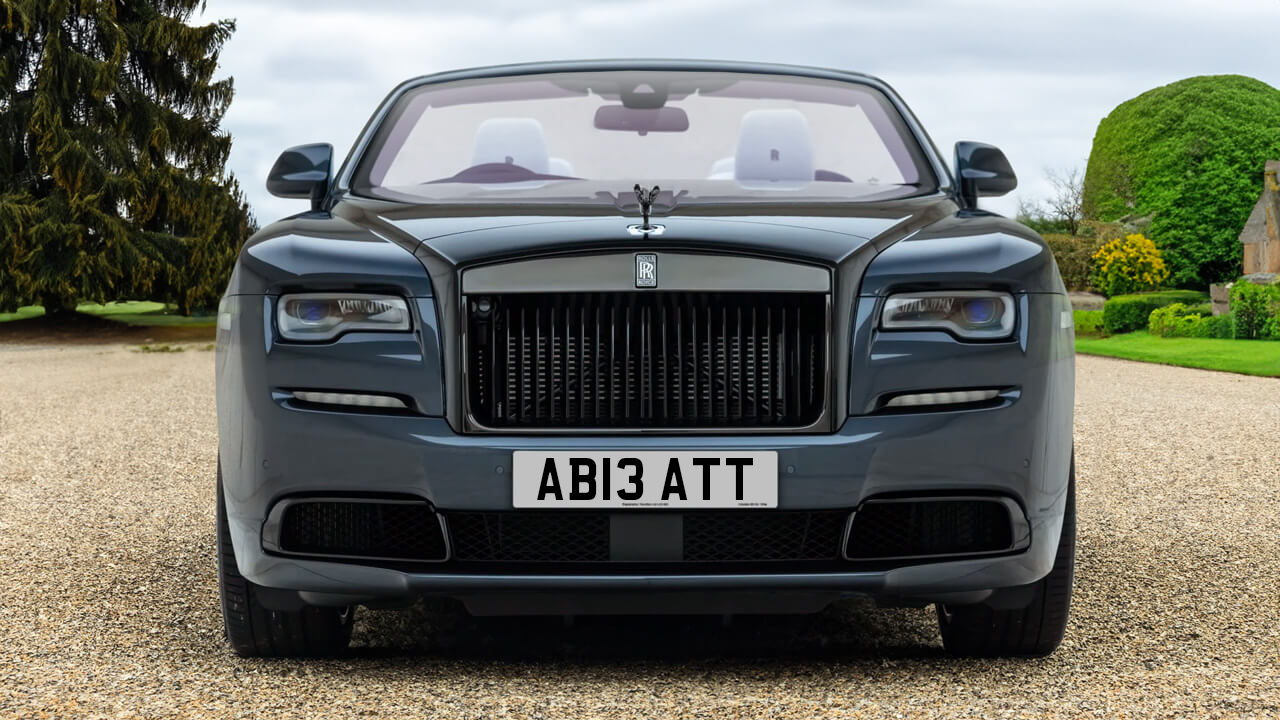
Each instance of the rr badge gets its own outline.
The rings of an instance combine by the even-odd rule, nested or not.
[[[657,287],[657,254],[635,254],[635,286],[638,288],[653,288]]]

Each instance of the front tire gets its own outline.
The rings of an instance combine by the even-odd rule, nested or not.
[[[217,478],[217,537],[220,592],[225,635],[233,649],[240,657],[276,657],[331,656],[343,652],[348,646],[351,634],[354,607],[334,608],[305,606],[296,610],[274,610],[264,607],[260,600],[260,587],[239,574],[231,541],[223,490],[220,463]]]
[[[1075,477],[1073,457],[1069,478],[1068,491],[1061,536],[1053,568],[1047,576],[1033,585],[1031,590],[1032,600],[1026,607],[1015,609],[996,609],[984,604],[961,606],[937,605],[938,620],[945,649],[953,655],[976,657],[1037,657],[1049,655],[1059,646],[1064,636],[1070,609],[1073,579],[1076,532]]]

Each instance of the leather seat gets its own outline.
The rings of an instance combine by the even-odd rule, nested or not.
[[[807,184],[815,179],[813,143],[807,120],[801,112],[793,109],[752,110],[744,115],[741,122],[737,148],[733,163],[733,177],[744,184],[768,183]]]
[[[471,166],[495,163],[513,164],[539,174],[573,176],[573,166],[563,159],[551,157],[541,123],[534,118],[491,118],[480,123],[475,134]]]

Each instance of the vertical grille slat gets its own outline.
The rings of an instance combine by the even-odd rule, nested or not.
[[[818,293],[753,293],[621,292],[560,294],[524,293],[486,297],[484,316],[468,301],[467,402],[472,421],[484,428],[800,428],[810,426],[821,417],[827,395],[827,295]]]
[[[609,417],[616,417],[617,376],[616,334],[616,307],[611,304],[609,308],[610,328],[610,351],[606,367],[609,375]]]
[[[634,361],[631,344],[632,337],[631,326],[631,308],[628,304],[624,309],[624,316],[625,322],[624,326],[625,352],[622,363],[622,370],[624,387],[623,398],[623,417],[631,417],[632,380]]]
[[[528,324],[526,314],[526,308],[520,307],[521,324],[520,343],[520,364],[521,380],[520,389],[521,393],[520,405],[511,421],[515,422],[520,418],[526,417],[531,407],[531,390],[533,370],[529,345]]]
[[[778,404],[780,404],[781,414],[786,414],[787,408],[787,376],[782,374],[782,370],[786,368],[786,357],[783,357],[782,362],[777,364],[778,368]],[[782,328],[778,335],[779,341],[777,350],[778,354],[784,354],[791,348],[786,346],[787,330],[787,311],[785,306],[778,315],[781,315]]]
[[[742,310],[741,306],[736,308],[737,328],[737,335],[735,348],[736,356],[735,364],[737,368],[738,378],[736,385],[737,399],[736,412],[732,419],[736,422],[740,422],[744,416],[746,391],[745,352],[744,344]]]
[[[683,420],[685,416],[684,407],[685,378],[684,373],[683,330],[683,306],[676,306],[676,338],[677,358],[676,362],[677,382],[677,397],[678,419]]]
[[[670,397],[671,393],[670,370],[670,352],[668,340],[667,306],[664,302],[661,306],[661,349],[659,355],[661,363],[659,370],[659,376],[662,385],[659,389],[663,403],[663,415],[670,418]]]
[[[516,400],[512,393],[518,393],[519,382],[518,377],[518,362],[519,354],[515,351],[511,329],[511,313],[510,308],[504,308],[502,315],[505,332],[504,346],[506,359],[504,397],[505,407],[499,412],[507,421],[516,416],[512,405]]]
[[[805,355],[804,346],[804,338],[800,336],[800,309],[796,306],[796,320],[795,324],[796,340],[791,343],[791,352],[795,352],[796,356],[795,364],[795,368],[800,368],[800,364],[803,360]],[[803,382],[799,373],[791,373],[791,377],[795,379],[795,396],[796,400],[795,413],[799,413],[800,409],[800,393],[804,393]]]
[[[758,326],[758,308],[752,306],[751,311],[751,328],[749,336],[750,372],[748,384],[747,395],[752,401],[751,415],[758,417],[760,413],[760,400],[758,380],[760,371],[759,343]]]
[[[590,352],[587,348],[585,340],[586,326],[586,308],[582,306],[579,310],[579,338],[578,345],[579,353],[577,361],[578,401],[578,419],[586,419],[586,403],[587,391],[585,378],[586,368],[590,360]]]
[[[773,307],[764,307],[764,374],[759,378],[764,388],[764,415],[768,422],[773,420]]]
[[[546,363],[542,338],[541,320],[542,308],[535,306],[533,309],[535,329],[535,340],[533,350],[533,358],[534,362],[533,373],[534,382],[532,390],[534,405],[534,420],[541,420],[543,416],[541,399],[543,394],[541,390],[543,367]]]
[[[572,315],[573,303],[569,302],[564,313],[564,334],[565,338],[564,347],[564,395],[566,399],[566,407],[564,413],[567,420],[575,416],[577,401],[578,387],[576,383],[575,367],[580,358],[580,348],[574,347],[575,334],[572,329],[574,324]]]
[[[698,421],[700,400],[700,375],[698,371],[699,365],[698,318],[699,314],[696,307],[692,307],[690,314],[690,326],[691,344],[689,356],[693,366],[692,378],[693,382],[691,401],[692,411],[692,417],[695,422]]]
[[[718,394],[720,398],[721,406],[720,417],[730,418],[729,405],[731,401],[728,337],[728,312],[727,307],[722,306],[720,314],[719,351],[719,366],[721,377]]]
[[[706,380],[703,384],[706,398],[706,414],[709,418],[715,413],[713,408],[715,361],[712,345],[713,330],[712,325],[712,314],[709,304],[705,313],[706,321],[703,334],[705,339],[702,366],[706,371]]]

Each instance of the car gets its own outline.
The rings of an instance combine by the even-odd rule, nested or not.
[[[349,646],[354,608],[402,607],[424,597],[453,598],[474,615],[811,613],[847,597],[866,596],[883,606],[936,607],[942,642],[955,655],[1039,656],[1060,645],[1071,605],[1075,539],[1073,313],[1052,254],[1033,230],[979,207],[979,197],[1007,194],[1017,181],[1004,153],[988,144],[957,142],[951,169],[901,98],[878,78],[837,70],[736,62],[636,60],[523,64],[446,72],[404,82],[382,102],[339,167],[326,143],[297,146],[281,154],[266,183],[273,195],[310,201],[308,210],[260,229],[242,248],[219,307],[216,358],[218,428],[217,539],[224,631],[234,651],[245,656],[331,656]]]

